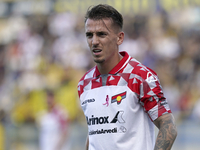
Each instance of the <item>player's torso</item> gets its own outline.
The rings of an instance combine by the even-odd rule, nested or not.
[[[88,126],[88,132],[91,145],[90,144],[90,149],[100,150],[107,149],[116,149],[131,150],[130,148],[135,145],[135,149],[140,149],[143,139],[139,139],[145,135],[145,128],[151,126],[151,122],[139,102],[138,95],[134,92],[127,86],[129,84],[124,82],[125,83],[117,86],[113,85],[106,86],[102,86],[88,90],[87,89],[83,92],[81,96],[80,95],[81,106],[84,112]],[[144,140],[143,144],[146,142]],[[151,133],[148,134],[151,135]]]

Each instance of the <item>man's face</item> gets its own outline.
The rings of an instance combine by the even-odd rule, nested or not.
[[[87,19],[86,23],[85,24],[85,29],[87,41],[94,60],[97,63],[104,63],[108,61],[113,62],[111,61],[118,53],[118,46],[122,43],[119,39],[120,33],[113,25],[111,19],[107,19],[97,20]]]

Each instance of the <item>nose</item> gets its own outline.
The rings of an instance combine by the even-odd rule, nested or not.
[[[99,44],[99,40],[97,36],[95,34],[92,39],[92,45],[94,46]]]

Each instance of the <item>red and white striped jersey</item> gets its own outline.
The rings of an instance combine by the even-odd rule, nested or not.
[[[166,99],[163,94],[162,88],[156,73],[149,68],[143,65],[135,59],[131,57],[125,52],[119,52],[124,58],[107,74],[101,75],[96,66],[87,72],[80,80],[78,86],[78,92],[81,106],[85,115],[88,126],[89,144],[89,150],[109,150],[113,149],[118,150],[152,150],[155,143],[155,138],[154,125],[152,121],[156,119],[160,116],[167,113],[172,113]]]

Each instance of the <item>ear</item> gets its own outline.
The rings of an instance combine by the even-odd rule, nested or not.
[[[120,45],[123,43],[124,37],[124,31],[123,33],[122,31],[118,33],[117,44]]]

